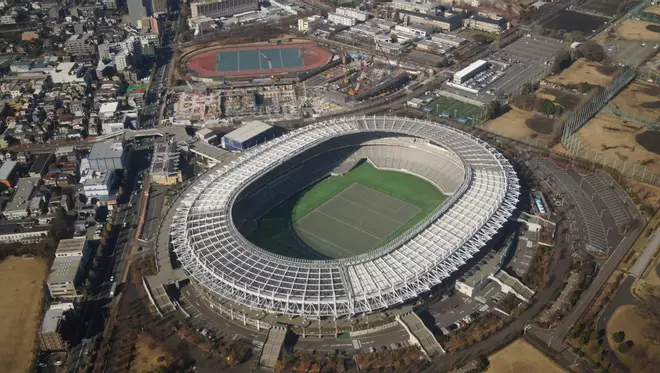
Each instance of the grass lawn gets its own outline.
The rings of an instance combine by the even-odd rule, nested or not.
[[[343,176],[331,176],[287,200],[266,214],[258,223],[258,228],[248,236],[249,240],[263,248],[275,253],[288,256],[302,258],[310,258],[308,254],[303,253],[287,244],[278,240],[277,236],[301,219],[350,186],[355,183],[368,187],[420,208],[421,211],[385,239],[381,245],[394,239],[409,229],[441,205],[448,198],[432,184],[416,176],[403,172],[384,170],[379,170],[368,162],[364,162]]]
[[[624,305],[617,309],[608,321],[606,328],[606,333],[608,342],[615,352],[620,361],[630,368],[634,367],[632,355],[628,354],[623,354],[618,351],[617,347],[617,343],[613,341],[611,334],[622,331],[625,333],[625,341],[631,340],[636,346],[640,346],[648,350],[648,354],[649,358],[660,353],[660,345],[651,344],[643,337],[642,333],[643,329],[647,323],[647,320],[641,317],[636,311],[636,306],[632,305]]]
[[[550,373],[564,373],[564,370],[541,352],[522,339],[518,339],[504,349],[497,352],[489,357],[490,364],[487,373],[533,373],[537,372]]]
[[[447,97],[441,96],[425,106],[431,109],[431,114],[438,116],[442,114],[457,118],[470,118],[477,119],[485,109]]]

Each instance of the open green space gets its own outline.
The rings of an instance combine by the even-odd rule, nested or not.
[[[328,177],[280,204],[258,221],[257,227],[247,238],[260,247],[275,253],[292,257],[311,259],[347,257],[368,252],[398,237],[440,206],[447,197],[432,184],[416,176],[407,173],[378,169],[368,162],[363,162],[345,175]]]
[[[425,106],[426,110],[434,115],[444,117],[450,117],[458,119],[471,119],[473,122],[482,115],[484,109],[477,106],[465,103],[448,97],[440,96]]]

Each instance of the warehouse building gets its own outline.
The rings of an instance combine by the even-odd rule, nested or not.
[[[399,10],[399,20],[406,24],[416,23],[428,26],[436,30],[447,31],[451,31],[461,27],[462,23],[462,17],[459,13],[447,12],[437,15],[423,14],[405,10]]]
[[[459,85],[468,80],[480,72],[488,69],[490,65],[488,61],[482,60],[477,60],[469,65],[463,69],[454,74],[453,83]]]
[[[125,156],[122,143],[111,143],[107,142],[105,143],[96,143],[93,145],[88,158],[90,164],[90,168],[94,171],[104,172],[117,169],[123,169]]]
[[[241,127],[229,133],[222,137],[222,147],[229,150],[245,150],[262,143],[279,135],[279,130],[275,127],[269,125],[263,122],[254,120],[254,121],[248,122]]]

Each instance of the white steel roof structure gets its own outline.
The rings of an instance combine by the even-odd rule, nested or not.
[[[499,152],[484,142],[454,128],[423,120],[395,117],[363,117],[333,119],[298,129],[248,151],[230,163],[218,166],[192,185],[180,201],[171,226],[172,245],[183,267],[190,277],[216,295],[254,309],[296,316],[341,316],[369,312],[398,304],[429,290],[449,276],[481,249],[501,228],[514,210],[519,196],[518,178],[513,168]],[[461,161],[465,170],[464,180],[456,192],[439,208],[400,237],[373,251],[352,257],[328,260],[304,260],[277,255],[255,246],[240,234],[232,219],[231,208],[238,195],[245,187],[288,159],[332,138],[365,132],[379,132],[410,135],[425,139],[454,153]]]

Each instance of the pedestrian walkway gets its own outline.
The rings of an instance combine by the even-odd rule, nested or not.
[[[285,326],[273,326],[269,331],[259,361],[259,366],[270,369],[274,369],[275,365],[281,354],[287,331]]]

